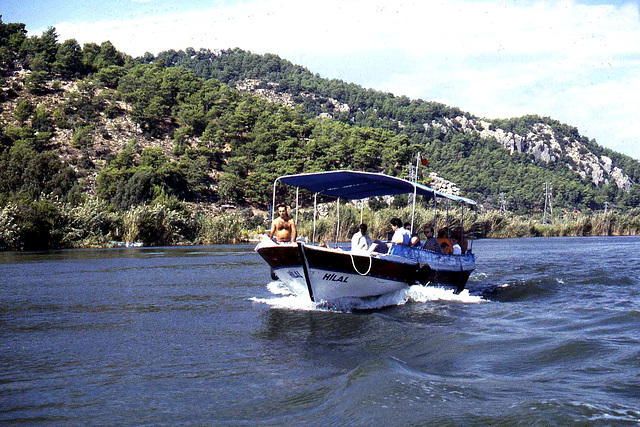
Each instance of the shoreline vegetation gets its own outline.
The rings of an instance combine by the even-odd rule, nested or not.
[[[81,248],[103,248],[132,245],[139,246],[162,246],[232,244],[257,240],[269,228],[269,212],[255,212],[250,208],[221,208],[213,205],[187,204],[171,197],[157,198],[152,204],[135,206],[123,212],[113,211],[106,202],[96,198],[87,198],[82,204],[73,204],[47,199],[18,204],[10,203],[0,209],[0,251],[12,251]],[[463,225],[467,237],[485,238],[557,237],[564,236],[615,236],[640,234],[640,208],[621,214],[613,210],[588,214],[581,212],[558,212],[551,221],[543,222],[542,215],[526,216],[496,211],[465,211],[462,219],[460,210],[449,210],[439,207],[437,213],[438,229],[448,225],[455,227]],[[340,206],[338,228],[335,202],[319,205],[315,230],[315,242],[347,242],[360,225],[360,205],[344,204]],[[405,221],[411,221],[411,208],[387,206],[373,210],[366,207],[363,211],[363,222],[368,223],[371,237],[385,239],[389,230],[389,219],[399,217]],[[290,209],[290,216],[297,219],[298,235],[311,242],[314,235],[313,222],[313,208]],[[425,224],[434,224],[434,211],[432,207],[416,206],[414,230],[421,230]]]

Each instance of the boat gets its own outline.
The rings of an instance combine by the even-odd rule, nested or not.
[[[391,251],[373,249],[365,252],[357,252],[343,249],[337,244],[333,247],[323,247],[312,242],[298,241],[294,243],[277,244],[265,236],[255,249],[271,268],[272,277],[278,279],[295,294],[306,294],[314,303],[329,303],[347,298],[361,298],[378,297],[408,288],[416,284],[441,286],[454,289],[458,293],[464,290],[471,273],[475,268],[475,256],[470,248],[459,255],[436,253],[410,246],[398,245]],[[280,183],[315,192],[314,202],[318,195],[334,197],[338,199],[356,200],[388,195],[413,194],[413,217],[417,195],[433,200],[435,208],[437,199],[445,199],[460,203],[464,206],[475,206],[474,200],[441,192],[421,184],[400,178],[377,173],[344,170],[278,176],[273,185],[273,203],[275,207],[276,185]]]

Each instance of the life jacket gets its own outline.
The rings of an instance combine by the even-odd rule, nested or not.
[[[452,254],[453,250],[453,246],[451,240],[447,238],[439,238],[438,240],[442,249],[443,253],[448,254]]]

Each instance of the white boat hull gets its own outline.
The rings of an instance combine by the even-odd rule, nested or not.
[[[323,269],[309,268],[309,280],[315,302],[328,302],[338,300],[344,298],[364,298],[389,294],[404,289],[409,288],[407,282],[378,277],[366,276],[355,273],[350,273],[342,271],[338,272]]]
[[[364,298],[381,296],[405,289],[414,284],[429,284],[452,287],[459,292],[464,288],[470,274],[475,268],[475,258],[472,254],[462,255],[451,255],[437,254],[418,249],[404,248],[401,256],[375,253],[355,253],[338,249],[324,248],[299,243],[283,245],[258,245],[256,250],[270,265],[273,273],[291,292],[300,295],[308,295],[313,302],[327,302],[344,298]]]
[[[301,265],[295,266],[289,266],[272,268],[272,271],[290,292],[297,295],[308,295],[309,293],[307,285],[304,276],[304,272]]]

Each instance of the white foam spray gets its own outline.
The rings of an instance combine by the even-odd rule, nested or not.
[[[449,301],[461,303],[475,303],[488,302],[480,296],[470,294],[467,289],[457,294],[451,289],[429,286],[423,286],[417,285],[382,296],[369,298],[345,298],[329,303],[322,302],[317,304],[311,301],[306,293],[302,295],[296,294],[281,282],[273,281],[268,284],[267,289],[276,296],[272,298],[250,298],[251,301],[266,304],[273,308],[310,311],[316,310],[321,311],[344,311],[377,309],[385,307],[403,305],[409,302],[425,303],[432,301]]]
[[[306,311],[317,310],[321,309],[313,302],[309,298],[308,294],[295,294],[290,288],[280,281],[273,281],[267,284],[267,289],[277,297],[273,298],[250,298],[249,300],[260,303],[266,304],[277,309],[286,309]]]
[[[473,303],[488,302],[478,295],[471,295],[468,289],[466,289],[457,294],[451,289],[444,288],[433,286],[422,286],[416,285],[410,287],[407,291],[411,301],[416,302],[441,301],[453,301],[461,303]]]

